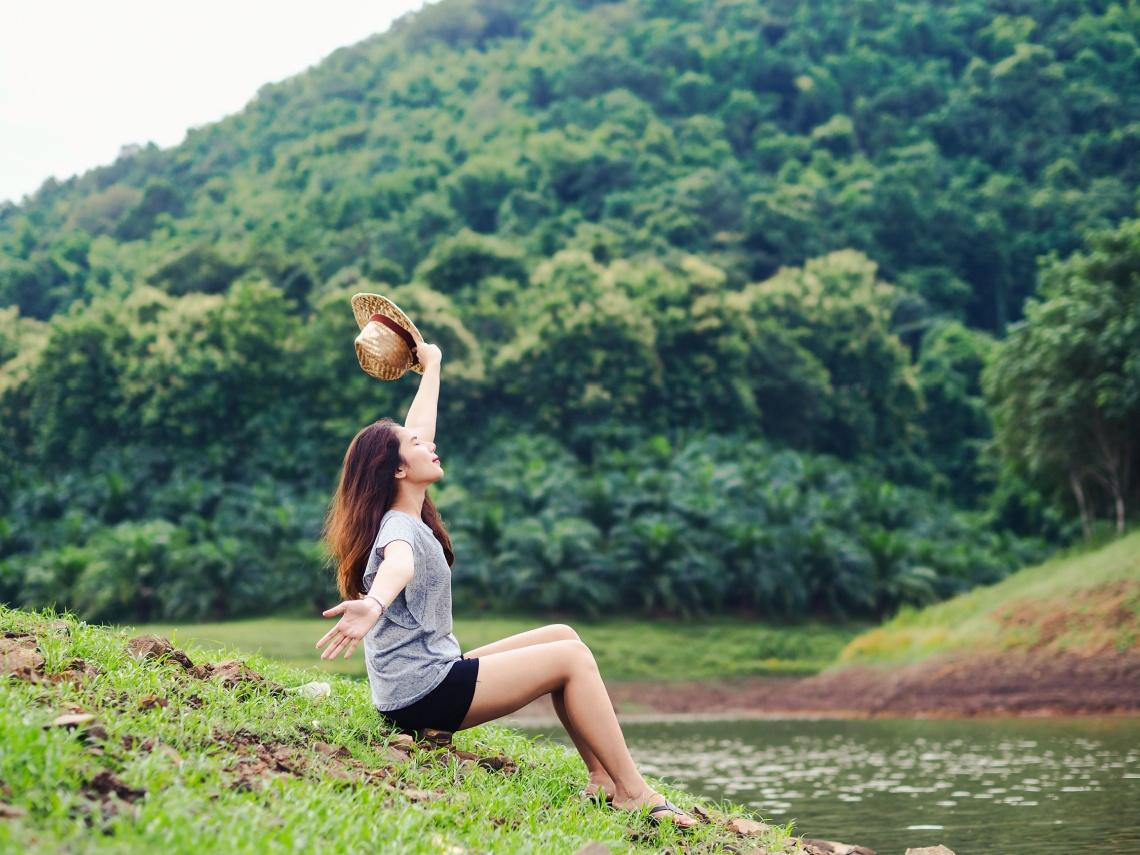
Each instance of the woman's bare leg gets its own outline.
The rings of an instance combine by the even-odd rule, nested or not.
[[[592,654],[581,641],[561,640],[481,656],[475,694],[460,728],[468,728],[513,712],[541,695],[561,690],[568,722],[590,751],[600,762],[614,783],[614,805],[628,809],[663,804],[664,798],[649,787],[635,766]],[[678,825],[686,827],[694,823],[690,817],[676,814],[673,818]]]
[[[592,794],[600,790],[608,795],[614,794],[614,784],[604,767],[575,729],[567,713],[563,692],[560,688],[550,694],[557,715],[587,767],[588,775],[587,793]],[[484,657],[489,655],[555,641],[581,641],[574,628],[564,624],[554,624],[516,634],[469,651],[464,655],[469,658]]]

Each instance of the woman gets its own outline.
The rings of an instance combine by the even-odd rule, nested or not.
[[[362,429],[350,443],[325,525],[325,537],[337,566],[338,586],[344,601],[323,613],[341,618],[317,643],[322,659],[351,655],[363,638],[367,671],[375,707],[395,725],[406,731],[434,728],[450,731],[463,730],[514,712],[542,695],[550,694],[558,716],[583,759],[590,777],[585,794],[602,797],[620,809],[647,812],[653,822],[666,818],[683,828],[696,822],[648,786],[634,765],[592,653],[568,625],[550,625],[503,639],[462,654],[452,631],[450,572],[452,545],[426,489],[444,475],[435,447],[436,414],[442,356],[439,348],[416,338],[416,354],[424,370],[404,427],[385,419]]]

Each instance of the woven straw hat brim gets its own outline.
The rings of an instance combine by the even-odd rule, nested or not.
[[[391,319],[412,333],[414,337],[422,338],[417,328],[407,315],[394,303],[381,295],[367,293],[356,293],[351,299],[354,316],[359,328],[363,329],[369,322],[372,314],[382,314]]]
[[[398,324],[418,339],[422,338],[415,326],[403,311],[388,299],[376,294],[358,293],[351,299],[354,316],[361,330],[354,343],[360,366],[367,374],[381,380],[396,380],[409,370],[422,374],[423,368],[403,339],[383,324],[371,320],[372,314],[381,314]]]

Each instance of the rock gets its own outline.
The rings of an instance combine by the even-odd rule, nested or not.
[[[23,808],[0,801],[0,819],[16,819],[21,818],[26,815],[27,811]]]
[[[167,756],[180,769],[184,764],[184,760],[180,754],[171,746],[164,744],[160,744],[158,747],[159,752]]]
[[[85,679],[101,675],[102,671],[96,666],[87,662],[81,658],[73,658],[67,662],[59,673],[50,676],[53,681],[67,680],[77,685],[82,684]]]
[[[100,741],[106,741],[109,737],[107,730],[102,724],[95,723],[85,729],[84,734],[85,739],[89,742]]]
[[[143,789],[132,788],[126,785],[109,770],[103,770],[88,782],[85,788],[103,795],[113,794],[126,801],[132,802],[144,796],[147,792]]]
[[[814,849],[818,855],[876,855],[875,851],[865,847],[830,841],[816,839],[802,838],[802,844],[810,853]]]
[[[451,744],[452,740],[452,733],[447,731],[429,728],[425,728],[422,733],[423,741],[434,747],[443,747]]]
[[[313,746],[318,752],[326,756],[331,757],[349,758],[352,756],[350,751],[343,745],[334,745],[320,741],[316,741]]]
[[[497,755],[478,758],[477,762],[479,766],[483,767],[490,770],[501,771],[509,775],[517,772],[518,768],[515,763],[504,755]]]
[[[331,685],[326,682],[320,682],[314,681],[303,685],[287,689],[287,692],[313,699],[317,699],[327,697],[331,695]]]
[[[168,706],[169,702],[167,698],[158,696],[154,694],[146,694],[139,698],[138,707],[141,710],[149,710],[157,708],[164,708]]]
[[[385,758],[392,762],[403,762],[408,760],[410,756],[408,752],[393,746],[379,746]]]
[[[574,855],[612,855],[612,850],[606,845],[598,841],[590,841],[575,851]]]
[[[734,818],[727,823],[728,829],[741,836],[747,836],[758,835],[768,831],[769,826],[764,823],[749,819],[741,818]]]
[[[388,742],[389,747],[393,747],[407,751],[411,751],[415,746],[415,740],[408,734],[399,733],[392,736]]]
[[[20,807],[2,802],[0,802],[0,819],[17,819],[26,815],[26,810]]]
[[[175,648],[165,639],[151,635],[144,635],[133,638],[128,642],[127,650],[133,657],[173,661],[187,670],[193,669],[193,664],[184,652]]]
[[[212,666],[211,678],[218,678],[226,688],[235,688],[242,683],[260,684],[265,680],[262,676],[237,660],[228,660]]]
[[[436,800],[442,796],[442,794],[413,788],[406,788],[399,791],[412,802],[423,802]]]
[[[943,845],[940,844],[935,846],[929,847],[907,848],[905,855],[956,855],[953,851]]]
[[[59,727],[72,728],[92,722],[96,721],[96,715],[88,713],[69,713],[57,717],[51,722],[43,726],[44,729]]]
[[[23,678],[29,678],[39,673],[44,664],[44,658],[36,649],[36,638],[26,635],[0,638],[0,675],[11,675]]]

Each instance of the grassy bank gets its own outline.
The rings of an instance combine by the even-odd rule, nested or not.
[[[312,700],[280,689],[304,683],[318,674],[255,656],[245,661],[258,675],[233,664],[202,667],[214,658],[201,648],[187,647],[194,670],[168,656],[149,658],[128,653],[128,634],[0,607],[3,676],[0,687],[0,851],[230,852],[327,851],[572,853],[589,840],[600,840],[620,852],[719,851],[727,844],[745,849],[762,844],[773,854],[798,851],[786,828],[768,828],[743,841],[720,810],[684,837],[670,827],[654,828],[641,818],[578,799],[585,767],[562,746],[532,741],[508,729],[488,725],[457,734],[452,748],[403,747],[380,727],[364,684],[333,676],[331,697]],[[681,805],[693,804],[682,792],[664,788]],[[68,726],[59,716],[80,715]]]
[[[569,621],[593,651],[606,680],[692,680],[768,674],[812,674],[826,667],[866,625],[803,624],[780,626],[727,618],[686,623],[616,619],[594,622]],[[137,630],[166,636],[207,649],[230,648],[267,657],[296,667],[316,667],[329,673],[363,676],[363,663],[359,652],[351,659],[328,663],[320,661],[314,644],[332,624],[323,618],[277,617],[176,626],[167,624],[140,626]],[[465,650],[553,621],[534,617],[456,618],[455,632]]]
[[[890,664],[912,662],[942,653],[982,653],[1025,650],[1065,652],[1085,656],[1140,649],[1140,530],[1099,548],[1080,550],[1022,570],[995,585],[975,589],[954,599],[920,610],[907,609],[888,622],[855,638],[842,650],[840,661]]]

